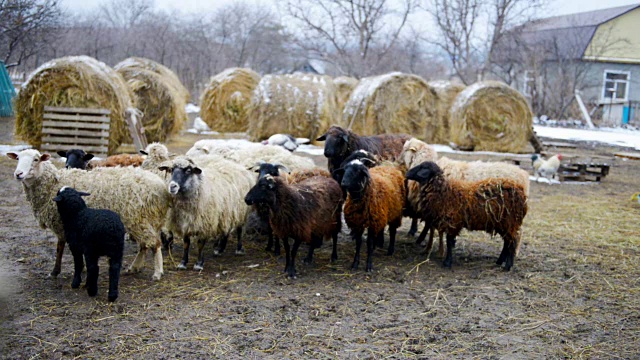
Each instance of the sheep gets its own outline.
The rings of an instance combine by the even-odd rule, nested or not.
[[[180,156],[158,168],[162,171],[171,172],[171,177],[167,188],[172,200],[172,209],[168,223],[169,230],[179,237],[183,238],[184,246],[184,254],[178,269],[186,269],[191,237],[196,236],[198,240],[198,260],[194,266],[194,270],[202,270],[204,262],[203,248],[207,238],[214,238],[222,236],[218,247],[214,253],[222,253],[226,246],[230,232],[235,228],[238,239],[236,254],[244,253],[242,246],[242,229],[250,209],[243,202],[243,197],[255,183],[255,179],[248,170],[237,164],[218,156],[201,157],[197,158],[197,162],[186,156]]]
[[[99,273],[98,260],[100,256],[109,256],[109,283],[108,302],[114,302],[118,296],[118,285],[123,256],[125,228],[118,214],[109,210],[88,208],[82,197],[91,195],[63,185],[54,199],[63,224],[65,238],[74,257],[74,274],[71,288],[78,288],[81,281],[81,275],[83,267],[83,254],[87,267],[86,288],[89,296],[96,296],[98,288],[97,283]]]
[[[373,271],[372,260],[372,254],[375,240],[381,242],[385,226],[389,225],[390,242],[387,255],[392,255],[394,251],[396,230],[401,224],[406,196],[406,188],[403,173],[398,167],[390,165],[383,165],[369,169],[365,164],[372,161],[364,159],[354,160],[336,171],[342,174],[341,186],[348,193],[344,209],[344,214],[346,222],[349,227],[356,242],[356,252],[352,266],[353,271],[358,269],[363,230],[368,229],[367,240],[367,261],[366,272]]]
[[[436,161],[438,157],[436,150],[430,145],[413,137],[404,143],[403,149],[399,157],[399,162],[404,168],[405,172],[412,167],[426,161]],[[417,205],[419,194],[419,184],[414,181],[408,181],[407,186],[407,202],[405,210],[405,216],[410,217],[412,220],[408,235],[412,237],[417,233],[418,227],[418,221],[419,217],[415,210]],[[418,238],[417,243],[421,243],[424,239]],[[431,240],[433,237],[433,230],[431,230]]]
[[[66,158],[65,164],[65,168],[69,169],[74,168],[82,169],[86,169],[90,160],[94,158],[94,154],[89,154],[84,151],[80,149],[71,149],[67,151],[57,151],[57,154],[61,157]]]
[[[269,207],[269,221],[275,235],[283,239],[286,255],[285,271],[291,279],[296,277],[295,260],[298,248],[302,242],[309,244],[310,248],[306,261],[311,262],[314,248],[320,247],[324,237],[332,236],[333,242],[333,248],[331,258],[332,262],[337,260],[337,238],[341,228],[342,191],[335,180],[322,176],[315,176],[295,184],[288,185],[285,179],[266,174],[247,194],[244,201],[249,205],[263,204]],[[288,240],[289,236],[295,240],[291,249]]]
[[[514,165],[500,162],[485,162],[479,161],[469,162],[452,160],[446,157],[442,157],[436,162],[447,178],[471,181],[475,181],[492,178],[506,178],[511,179],[522,185],[526,196],[529,196],[529,191],[530,185],[529,174],[524,170]]]
[[[316,141],[325,141],[324,156],[328,158],[328,168],[331,173],[338,168],[350,154],[357,150],[361,149],[366,150],[378,156],[383,160],[395,161],[398,157],[404,144],[411,136],[404,134],[387,134],[371,136],[360,136],[350,131],[334,125],[329,128],[327,132],[316,139]]]
[[[434,227],[442,233],[446,233],[447,243],[447,250],[446,257],[443,263],[445,267],[451,267],[453,250],[455,246],[456,238],[462,229],[486,231],[491,234],[499,234],[503,239],[503,249],[497,261],[498,265],[505,264],[505,270],[509,271],[513,265],[520,239],[520,229],[527,212],[527,197],[522,184],[512,179],[504,178],[493,178],[476,181],[463,181],[447,177],[439,166],[433,162],[424,162],[406,172],[406,178],[420,183],[420,201],[417,209],[428,228]]]
[[[91,169],[101,167],[124,167],[128,166],[139,167],[143,163],[144,159],[141,155],[133,154],[118,154],[110,156],[105,159],[101,160],[93,160],[88,163],[87,169]]]
[[[295,155],[280,146],[268,145],[247,142],[247,144],[229,143],[212,140],[206,142],[202,140],[198,142],[185,154],[193,159],[199,156],[218,155],[249,168],[253,167],[255,163],[262,161],[264,162],[281,164],[292,170],[311,169],[315,167],[314,163],[311,159]]]
[[[267,175],[276,176],[281,176],[281,170],[285,172],[284,177],[288,184],[293,184],[298,183],[314,176],[318,176],[331,177],[331,175],[325,170],[316,167],[311,169],[295,171],[289,174],[289,169],[280,164],[273,164],[264,162],[260,162],[256,170],[255,170],[258,174],[258,180]],[[259,219],[267,223],[266,229],[267,227],[268,242],[266,251],[271,251],[275,239],[274,255],[280,255],[280,243],[278,238],[274,238],[272,230],[269,224],[269,208],[264,204],[255,204],[254,208]]]
[[[87,201],[88,206],[112,210],[120,215],[128,234],[139,244],[139,251],[127,272],[139,272],[142,268],[147,249],[152,249],[154,253],[154,269],[153,280],[160,280],[163,273],[163,267],[159,233],[165,219],[170,202],[163,181],[157,176],[138,168],[125,167],[107,168],[99,168],[89,172],[77,169],[59,170],[49,161],[51,155],[27,148],[19,153],[8,153],[7,157],[19,161],[13,176],[22,183],[27,199],[31,206],[35,216],[41,227],[51,229],[58,239],[55,265],[50,275],[55,277],[60,273],[62,256],[64,251],[65,241],[63,226],[55,205],[51,200],[61,186],[69,186],[82,189],[93,194]]]

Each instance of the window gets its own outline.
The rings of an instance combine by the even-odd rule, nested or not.
[[[603,89],[603,102],[627,101],[628,97],[630,72],[619,71],[605,70],[604,74]]]

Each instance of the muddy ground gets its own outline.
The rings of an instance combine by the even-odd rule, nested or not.
[[[143,273],[121,277],[120,297],[115,304],[106,303],[107,261],[101,261],[99,297],[89,298],[84,289],[71,289],[72,259],[68,251],[64,255],[62,273],[58,279],[46,278],[53,266],[56,240],[51,232],[39,229],[18,183],[10,178],[16,163],[4,157],[0,158],[0,354],[7,359],[110,358],[168,359],[175,358],[444,358],[521,359],[544,358],[638,358],[640,351],[640,205],[629,200],[632,193],[639,191],[640,161],[616,161],[610,175],[599,185],[552,185],[532,183],[529,212],[524,223],[523,245],[512,272],[504,272],[494,264],[501,248],[501,240],[482,234],[465,232],[459,237],[453,270],[443,268],[435,250],[428,262],[413,241],[405,237],[409,222],[405,220],[395,255],[388,257],[380,250],[374,256],[374,273],[349,270],[355,246],[345,235],[340,238],[338,263],[330,265],[330,244],[317,251],[314,265],[298,264],[298,279],[292,281],[283,275],[284,260],[264,251],[265,241],[260,237],[245,239],[246,255],[238,256],[229,250],[220,257],[214,257],[212,244],[207,245],[204,271],[177,271],[165,252],[165,275],[160,282],[152,282],[151,258]],[[581,145],[572,154],[610,156],[615,149]],[[136,251],[133,243],[126,244],[125,263],[130,264]],[[192,137],[171,146],[176,151],[187,149]],[[180,246],[174,246],[173,259],[178,259]],[[474,156],[451,156],[470,160]]]

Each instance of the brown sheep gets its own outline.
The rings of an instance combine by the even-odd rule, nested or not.
[[[115,167],[120,166],[124,167],[128,166],[139,167],[143,163],[144,157],[140,155],[134,154],[119,154],[110,156],[105,159],[101,160],[93,160],[88,163],[87,169],[92,169],[98,167]]]
[[[337,126],[331,126],[326,133],[316,139],[318,141],[325,141],[324,155],[328,158],[328,166],[329,172],[332,172],[340,167],[347,157],[357,150],[365,150],[378,156],[383,160],[396,161],[404,144],[411,136],[404,134],[387,134],[371,136],[360,136],[350,131]]]
[[[309,178],[299,183],[290,185],[281,177],[275,177],[271,175],[264,175],[245,197],[245,202],[249,205],[266,205],[269,209],[269,221],[274,235],[283,239],[286,253],[286,263],[285,270],[291,278],[296,278],[295,259],[299,247],[302,242],[309,244],[310,248],[309,255],[306,260],[311,261],[313,250],[321,245],[324,237],[332,236],[333,240],[332,261],[337,260],[337,238],[341,228],[342,191],[336,181],[330,178],[319,176]],[[293,246],[290,250],[288,238],[291,237],[295,240]]]
[[[462,229],[486,231],[491,234],[499,234],[503,239],[503,249],[497,261],[498,266],[505,263],[505,270],[509,271],[513,265],[516,253],[520,240],[520,229],[527,211],[527,197],[521,184],[511,179],[498,178],[470,182],[446,178],[438,165],[433,162],[425,162],[409,170],[406,175],[407,179],[420,182],[420,201],[417,209],[425,223],[425,228],[435,227],[438,231],[446,233],[447,248],[444,266],[451,267],[456,238]]]
[[[337,170],[342,176],[341,187],[348,193],[344,210],[345,220],[351,231],[356,243],[356,252],[352,269],[357,270],[359,262],[363,231],[368,228],[367,243],[367,261],[366,272],[372,271],[372,255],[375,239],[380,243],[386,225],[389,225],[390,242],[387,255],[392,255],[394,251],[396,231],[401,224],[406,196],[406,191],[403,173],[394,165],[384,165],[369,169],[364,163],[371,162],[366,157],[358,160],[354,160]]]

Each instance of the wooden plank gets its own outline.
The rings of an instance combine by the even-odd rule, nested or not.
[[[70,122],[54,121],[48,120],[50,121],[43,121],[43,127],[58,128],[63,128],[80,129],[78,128],[87,129],[109,130],[109,124],[101,123],[94,124],[86,123],[78,123]]]
[[[626,152],[619,152],[614,154],[615,157],[624,158],[635,160],[640,160],[640,153]]]
[[[80,130],[66,129],[42,128],[42,133],[46,135],[61,135],[76,136],[95,137],[108,138],[110,134],[105,130],[100,131]]]
[[[130,134],[134,142],[134,145],[138,150],[145,149],[148,144],[147,140],[142,127],[142,113],[137,109],[133,111],[127,111],[125,118],[125,120],[129,128]]]
[[[75,146],[78,147],[82,147],[82,150],[93,153],[95,155],[101,154],[106,156],[108,149],[107,147],[95,146]],[[47,144],[43,144],[39,149],[46,151],[53,151],[64,150],[68,149],[73,148],[73,145],[69,145]]]
[[[80,121],[93,122],[106,123],[110,123],[110,118],[106,116],[97,116],[77,115],[63,114],[47,113],[43,113],[43,119],[52,120],[61,120]]]
[[[566,148],[576,148],[576,145],[571,143],[566,142],[546,141],[542,143],[547,147]]]
[[[75,144],[98,145],[108,145],[109,142],[108,139],[96,138],[71,137],[61,137],[45,136],[41,139],[43,143],[68,143]]]
[[[109,109],[82,108],[55,107],[45,106],[44,109],[45,112],[69,113],[95,114],[108,115],[111,113]]]

